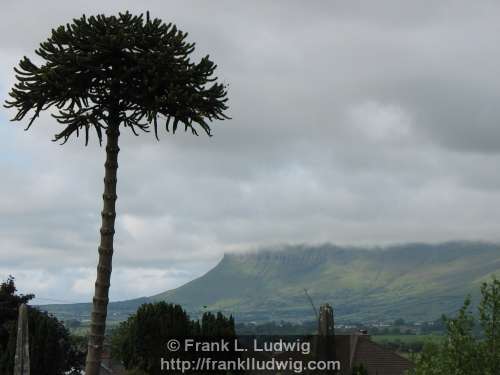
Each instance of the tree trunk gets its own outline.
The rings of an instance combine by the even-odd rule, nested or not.
[[[105,171],[102,219],[102,225],[100,231],[101,236],[100,245],[98,249],[99,255],[99,260],[97,268],[97,279],[95,285],[95,292],[93,300],[93,307],[91,317],[91,322],[85,373],[87,375],[98,375],[100,370],[101,356],[103,345],[108,303],[108,296],[112,266],[113,245],[115,217],[116,216],[115,203],[117,198],[116,191],[117,175],[118,161],[117,163],[119,149],[118,145],[119,131],[119,122],[111,120],[106,132],[107,136]]]

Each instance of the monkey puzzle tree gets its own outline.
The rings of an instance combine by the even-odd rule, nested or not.
[[[191,62],[190,55],[194,50],[194,44],[186,42],[187,34],[177,29],[175,25],[163,23],[160,19],[150,19],[149,14],[136,16],[128,12],[115,16],[85,16],[52,30],[51,36],[35,51],[43,62],[38,65],[25,56],[15,69],[17,81],[5,106],[18,110],[13,120],[22,121],[28,113],[32,113],[27,130],[43,110],[54,108],[52,115],[65,128],[55,136],[54,141],[67,142],[70,137],[84,134],[87,146],[90,130],[94,130],[101,144],[104,132],[106,136],[106,154],[101,235],[89,340],[86,368],[86,375],[98,374],[105,328],[113,249],[115,210],[120,126],[127,128],[137,136],[139,131],[149,132],[152,126],[157,140],[159,123],[164,121],[166,130],[175,133],[179,124],[197,136],[199,129],[211,135],[209,123],[215,119],[220,120],[228,119],[224,112],[227,108],[227,92],[224,85],[216,82],[218,78],[213,76],[216,66],[207,56],[196,63]]]

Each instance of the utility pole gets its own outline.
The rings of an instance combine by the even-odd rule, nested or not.
[[[28,308],[26,304],[21,304],[19,308],[18,324],[17,329],[17,338],[15,358],[14,375],[30,375],[29,343],[28,313]]]

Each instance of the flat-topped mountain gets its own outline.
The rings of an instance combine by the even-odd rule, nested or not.
[[[344,247],[327,244],[319,246],[296,245],[258,251],[250,253],[225,255],[218,265],[204,275],[178,288],[156,295],[134,300],[110,303],[110,318],[123,319],[145,301],[164,300],[180,304],[194,315],[206,310],[232,313],[240,320],[298,320],[313,319],[314,313],[304,290],[311,296],[316,305],[327,302],[334,306],[336,318],[342,320],[392,320],[400,317],[412,320],[434,320],[444,313],[453,313],[461,306],[467,294],[478,295],[480,283],[495,274],[500,277],[500,245],[480,242],[451,242],[434,245],[426,244],[407,244],[373,248]],[[90,312],[90,304],[73,305],[48,305],[43,307],[62,318]]]

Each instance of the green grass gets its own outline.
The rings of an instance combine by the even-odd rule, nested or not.
[[[394,343],[401,342],[407,344],[417,343],[420,342],[425,343],[430,342],[435,343],[439,343],[443,341],[445,336],[441,335],[434,334],[412,335],[406,335],[402,334],[400,335],[376,335],[371,337],[373,341],[383,344],[388,343]]]
[[[80,325],[81,326],[75,327],[70,327],[68,328],[71,334],[77,336],[87,336],[90,331],[90,322],[85,322]],[[108,320],[106,323],[106,331],[111,330],[117,327],[120,323],[120,321],[112,320]]]

